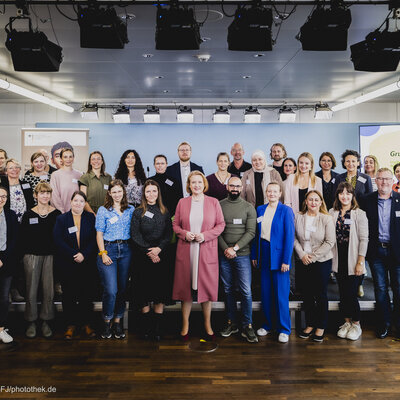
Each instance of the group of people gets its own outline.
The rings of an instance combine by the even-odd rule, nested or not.
[[[336,158],[329,152],[321,153],[319,160],[320,171],[314,173],[314,158],[309,152],[301,153],[297,160],[287,157],[285,146],[276,142],[270,149],[271,166],[262,150],[253,151],[251,163],[245,162],[243,147],[238,142],[231,147],[232,163],[227,152],[217,154],[217,171],[205,177],[202,167],[192,162],[190,143],[182,142],[178,147],[179,161],[169,166],[165,155],[154,156],[155,175],[147,178],[138,151],[131,149],[122,154],[113,178],[107,171],[102,152],[94,151],[89,156],[87,172],[83,174],[73,168],[74,150],[68,142],[60,142],[53,146],[50,157],[44,149],[31,156],[31,168],[21,178],[21,165],[0,148],[0,342],[9,343],[14,340],[6,328],[10,287],[19,269],[23,269],[26,288],[26,336],[33,339],[40,332],[45,337],[51,337],[54,314],[54,282],[61,282],[63,311],[66,324],[65,339],[72,339],[79,331],[90,338],[95,336],[92,317],[93,283],[98,276],[103,289],[102,302],[103,326],[100,337],[121,339],[126,336],[121,323],[126,307],[126,294],[130,275],[134,296],[134,304],[140,311],[140,330],[143,337],[162,338],[164,305],[174,300],[182,301],[181,341],[188,341],[191,333],[189,319],[193,301],[201,303],[204,319],[204,339],[215,340],[215,334],[211,322],[212,302],[217,300],[220,276],[225,297],[227,321],[220,333],[224,338],[239,332],[250,343],[258,342],[258,337],[277,332],[279,342],[287,343],[291,332],[291,321],[289,309],[290,271],[294,263],[296,291],[302,296],[307,325],[298,333],[300,338],[323,342],[328,316],[327,286],[332,271],[336,273],[343,321],[336,334],[341,338],[356,340],[361,336],[359,292],[368,262],[374,279],[377,319],[377,337],[387,337],[391,325],[400,334],[400,162],[392,168],[398,183],[389,168],[379,168],[377,157],[370,155],[363,160],[364,173],[360,173],[361,161],[357,151],[347,149],[342,155],[343,174],[336,174]],[[255,332],[252,320],[252,267],[261,269],[261,296],[264,324]],[[241,297],[241,314],[237,309],[237,290]],[[393,311],[389,297],[389,281],[393,294]],[[37,303],[39,291],[42,298],[39,312]]]

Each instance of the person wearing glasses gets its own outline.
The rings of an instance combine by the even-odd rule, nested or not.
[[[167,167],[166,173],[177,181],[178,189],[177,191],[179,198],[185,197],[189,197],[190,195],[186,187],[187,179],[189,175],[192,171],[199,171],[204,174],[203,168],[200,166],[190,161],[192,153],[192,149],[189,143],[185,142],[181,142],[178,147],[178,151],[179,161]]]
[[[252,326],[252,296],[251,285],[252,275],[250,259],[250,244],[255,235],[256,225],[256,211],[252,205],[240,197],[242,189],[242,183],[239,177],[231,177],[227,183],[228,197],[220,202],[225,222],[225,229],[218,238],[220,274],[225,294],[225,305],[228,318],[227,324],[220,333],[222,337],[228,337],[233,334],[239,332],[239,327],[241,327],[241,334],[249,343],[257,343],[258,339]],[[240,322],[238,316],[236,299],[235,296],[238,287],[241,297],[241,311],[242,317]]]
[[[372,273],[374,285],[376,305],[376,333],[378,338],[384,339],[388,334],[392,323],[397,337],[400,337],[400,222],[400,194],[392,190],[393,176],[391,170],[387,168],[380,168],[377,172],[376,181],[378,190],[367,195],[361,199],[361,207],[367,214],[369,230],[369,236],[368,249],[366,257]],[[389,289],[389,283],[393,294],[393,308],[390,301]]]

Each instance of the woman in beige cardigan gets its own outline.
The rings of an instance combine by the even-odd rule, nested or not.
[[[314,160],[311,154],[307,152],[304,152],[298,157],[296,173],[288,176],[284,183],[284,204],[291,207],[295,215],[302,209],[302,204],[306,194],[310,190],[316,190],[322,193],[322,180],[314,174]]]
[[[257,149],[252,155],[251,160],[252,164],[252,168],[243,174],[242,181],[243,189],[240,196],[250,203],[256,208],[267,203],[266,192],[267,185],[271,182],[277,182],[279,185],[283,194],[283,183],[280,174],[273,168],[268,166],[266,162],[266,157],[263,151]]]
[[[339,287],[340,299],[340,309],[346,322],[338,329],[337,336],[345,339],[356,340],[360,338],[362,331],[360,324],[360,308],[357,296],[358,288],[366,271],[365,266],[365,257],[367,252],[368,242],[368,220],[365,212],[359,208],[355,197],[355,192],[351,184],[343,181],[339,185],[335,195],[335,199],[333,207],[329,212],[335,222],[336,228],[336,243],[333,249],[333,263],[332,267],[333,271],[337,273],[337,279]]]
[[[314,190],[310,190],[306,195],[301,212],[296,215],[295,230],[295,241],[294,246],[298,257],[301,261],[302,266],[303,283],[302,287],[303,291],[303,302],[306,320],[306,328],[299,334],[300,338],[308,339],[311,335],[314,341],[323,342],[324,332],[327,324],[328,310],[327,288],[332,265],[332,260],[333,254],[332,249],[335,243],[335,229],[332,217],[328,213],[321,192]]]

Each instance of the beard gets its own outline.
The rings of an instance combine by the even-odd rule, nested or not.
[[[240,194],[240,192],[228,192],[228,198],[231,200],[235,200],[239,198]]]

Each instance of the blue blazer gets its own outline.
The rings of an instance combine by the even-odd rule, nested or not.
[[[182,184],[182,180],[180,166],[180,162],[178,161],[177,163],[171,164],[173,165],[167,167],[166,174],[170,176],[176,180],[177,182],[177,191],[179,198],[183,198]],[[204,174],[203,168],[200,166],[192,162],[190,162],[190,171],[198,170]]]
[[[363,197],[368,194],[373,192],[372,183],[371,178],[367,175],[363,173],[361,173],[357,171],[357,180],[355,190],[356,198],[358,202],[360,202],[362,197]],[[334,193],[335,195],[338,185],[342,182],[346,182],[347,172],[337,175],[335,181]],[[364,178],[365,182],[364,183],[359,180],[359,177]]]
[[[6,241],[7,239],[6,249],[0,258],[4,265],[0,269],[0,276],[11,276],[17,260],[16,256],[17,248],[17,244],[19,225],[15,212],[4,207],[3,211],[4,210],[7,228]]]
[[[369,228],[369,236],[368,249],[366,258],[371,263],[376,259],[377,255],[379,239],[379,228],[378,205],[378,192],[376,191],[364,197],[360,205],[367,215]],[[396,261],[396,265],[400,265],[400,193],[392,191],[392,201],[390,221],[390,238],[392,254],[395,256]]]
[[[295,223],[294,214],[291,208],[279,202],[272,222],[271,231],[271,239],[270,243],[271,249],[271,255],[270,266],[271,270],[279,270],[283,264],[291,265],[291,259],[294,247],[295,231]],[[258,218],[263,216],[268,205],[268,203],[257,207],[257,232],[252,244],[251,257],[252,260],[258,260],[258,265],[260,265],[261,245],[261,225],[262,221]],[[266,260],[261,260],[264,264]]]
[[[73,260],[73,256],[78,253],[82,253],[85,259],[84,263],[95,257],[96,247],[95,215],[84,210],[81,217],[80,238],[80,245],[78,248],[76,233],[69,233],[68,227],[69,228],[74,226],[73,216],[71,210],[57,217],[54,229],[54,241],[57,249],[58,259],[58,263],[63,267],[71,267],[71,265],[80,265]]]

